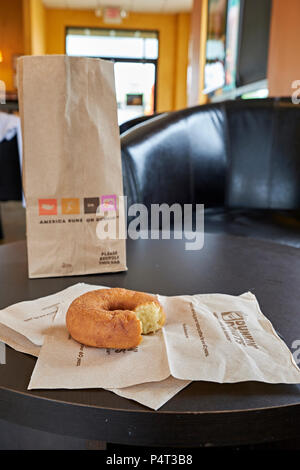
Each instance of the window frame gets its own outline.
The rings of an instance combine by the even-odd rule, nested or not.
[[[116,30],[119,32],[137,32],[153,33],[157,36],[158,44],[158,59],[142,59],[110,57],[97,57],[93,56],[90,58],[97,58],[110,61],[114,63],[119,62],[132,63],[153,64],[155,68],[155,75],[154,98],[154,112],[158,111],[157,110],[157,94],[158,78],[158,74],[160,51],[160,35],[158,30],[148,29],[140,29],[107,27],[71,26],[65,26],[65,39],[64,44],[65,54],[67,54],[66,46],[68,30],[80,30],[84,29],[96,31],[101,30],[109,31]],[[88,55],[84,57],[89,57]]]

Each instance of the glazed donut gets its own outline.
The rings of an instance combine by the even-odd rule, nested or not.
[[[82,295],[74,300],[67,311],[66,320],[66,325],[69,332],[73,339],[84,345],[100,348],[105,348],[128,349],[138,346],[142,340],[142,334],[148,334],[159,330],[163,325],[165,321],[165,315],[161,305],[155,297],[151,295],[139,292],[118,288],[91,291]]]

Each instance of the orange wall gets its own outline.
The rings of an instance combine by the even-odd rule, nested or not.
[[[45,14],[46,10],[43,4],[42,0],[31,0],[31,25],[32,29],[31,38],[31,48],[32,46],[31,55],[41,55],[46,53],[46,33],[45,28],[46,22],[46,18]]]
[[[270,41],[269,58],[268,70],[269,90],[271,96],[290,96],[293,91],[290,84],[295,80],[300,80],[299,40],[300,0],[273,0]]]
[[[46,24],[46,10],[43,4],[42,0],[23,0],[23,14],[24,34],[25,54],[34,55],[41,55],[45,54],[46,50],[46,32],[45,28]]]
[[[113,28],[118,27],[124,29],[154,29],[159,31],[160,45],[160,54],[158,70],[157,111],[167,111],[184,107],[186,106],[186,73],[188,53],[189,21],[189,15],[184,13],[176,15],[174,14],[148,14],[130,13],[128,18],[124,19],[121,25],[112,25]],[[67,26],[110,27],[94,15],[94,11],[90,10],[52,9],[46,9],[46,53],[51,54],[61,54],[65,53],[65,30]]]
[[[9,91],[14,89],[12,60],[14,54],[24,54],[23,27],[22,0],[0,0],[0,49],[3,54],[3,61],[0,65],[0,80],[4,81],[6,85],[6,89]]]
[[[181,13],[176,16],[176,44],[175,49],[176,53],[175,60],[175,84],[174,109],[181,109],[187,107],[187,81],[188,59],[189,42],[190,32],[190,15],[185,13]]]

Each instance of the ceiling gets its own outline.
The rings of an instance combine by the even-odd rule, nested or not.
[[[129,11],[138,12],[148,12],[169,13],[173,13],[185,11],[190,11],[194,0],[43,0],[46,7],[53,8],[95,9],[101,6],[115,6],[124,8]]]

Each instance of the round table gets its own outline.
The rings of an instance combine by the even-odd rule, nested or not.
[[[131,445],[162,446],[237,445],[267,442],[298,437],[300,433],[298,424],[300,417],[300,387],[296,385],[276,385],[253,382],[234,384],[219,384],[207,382],[194,382],[174,397],[158,411],[153,411],[137,403],[120,397],[113,393],[101,389],[28,391],[27,387],[35,364],[35,358],[17,352],[7,347],[7,364],[0,366],[0,418],[14,423],[49,432],[92,440]],[[268,317],[290,348],[295,340],[300,339],[300,291],[299,287],[300,271],[300,251],[290,247],[251,239],[212,234],[205,236],[204,248],[199,251],[185,251],[185,240],[140,240],[127,242],[128,272],[87,276],[29,280],[27,273],[26,245],[22,242],[0,247],[0,309],[23,300],[30,300],[54,293],[78,282],[126,288],[168,295],[207,293],[224,293],[238,295],[249,290],[257,296],[263,313]]]

